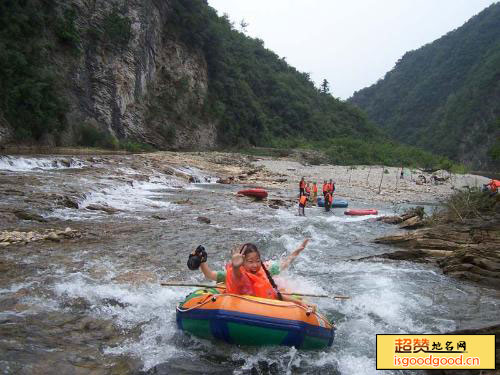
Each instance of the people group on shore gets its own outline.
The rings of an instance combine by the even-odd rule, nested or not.
[[[315,180],[310,187],[310,182],[305,181],[305,177],[302,177],[299,183],[299,216],[305,216],[305,208],[308,202],[313,206],[317,204],[318,194],[318,186]],[[322,188],[322,191],[324,199],[324,203],[325,211],[330,211],[333,201],[333,194],[335,190],[335,184],[332,179],[328,180],[330,181],[324,180]]]

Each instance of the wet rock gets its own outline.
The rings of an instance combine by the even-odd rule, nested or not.
[[[270,204],[269,207],[273,209],[279,209],[280,207],[279,206],[274,204]]]
[[[187,204],[192,205],[195,204],[189,199],[183,199],[181,200],[179,200],[172,203],[176,204],[181,205]]]
[[[48,239],[55,242],[60,242],[61,240],[61,238],[54,232],[52,232],[48,234],[47,239]]]
[[[125,308],[125,307],[129,306],[129,304],[123,303],[116,299],[112,298],[106,298],[101,301],[104,305],[115,307],[117,306],[121,308]]]
[[[410,209],[401,215],[402,220],[404,221],[416,216],[417,216],[422,219],[424,216],[424,208],[421,206],[417,206],[415,207]]]
[[[166,220],[169,218],[165,215],[158,214],[154,214],[153,213],[152,218],[154,218],[158,220]]]
[[[200,216],[195,219],[199,222],[205,223],[210,225],[211,221],[209,218],[201,216]]]
[[[61,204],[66,207],[69,208],[79,209],[79,204],[77,200],[75,198],[67,196],[64,196],[62,199]]]
[[[415,260],[428,259],[435,261],[445,274],[456,278],[475,282],[493,288],[500,289],[500,220],[498,216],[485,220],[471,220],[460,223],[449,223],[421,229],[408,233],[391,235],[375,239],[375,242],[390,244],[409,249],[390,254],[384,254],[378,257],[393,259]]]
[[[423,226],[423,224],[422,219],[418,216],[414,216],[410,218],[406,220],[405,220],[399,224],[399,228],[406,229],[415,229]]]
[[[82,297],[79,297],[75,298],[63,298],[63,300],[60,305],[64,308],[70,308],[83,311],[90,309],[92,304],[86,299]]]
[[[235,177],[231,176],[225,179],[219,178],[216,182],[216,183],[225,184],[230,184],[234,183],[234,178]]]
[[[381,221],[388,224],[398,224],[402,222],[404,220],[399,216],[385,216],[383,217],[377,218],[377,221]]]
[[[47,222],[47,220],[41,216],[35,213],[27,211],[21,210],[16,210],[15,212],[14,210],[14,214],[18,219],[23,220],[25,220],[43,222]]]
[[[89,210],[99,211],[103,211],[109,214],[114,214],[120,211],[120,210],[117,209],[106,205],[92,204],[89,205],[85,207],[85,208]]]
[[[193,176],[189,176],[188,180],[190,184],[191,183],[199,183],[201,182],[198,177]]]

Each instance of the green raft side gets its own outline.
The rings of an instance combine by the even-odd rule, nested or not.
[[[238,345],[259,346],[278,346],[282,344],[289,332],[277,329],[258,327],[240,323],[228,322],[227,325],[231,342]],[[209,320],[203,319],[195,319],[183,318],[182,323],[184,331],[188,332],[193,335],[200,338],[212,340],[217,338],[213,336]],[[311,350],[327,348],[329,340],[311,336],[305,336],[300,348],[307,350]]]
[[[270,345],[280,345],[288,334],[286,331],[268,328],[258,327],[232,322],[228,322],[227,325],[232,342],[241,345],[261,346]]]
[[[188,319],[184,318],[182,321],[183,329],[187,332],[191,333],[195,336],[206,339],[212,339],[214,338],[212,334],[209,320],[197,319]]]

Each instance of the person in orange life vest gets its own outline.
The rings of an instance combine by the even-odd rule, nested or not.
[[[236,246],[232,252],[231,262],[226,265],[226,270],[217,272],[210,269],[206,262],[206,257],[202,261],[200,267],[202,272],[207,279],[222,283],[225,281],[228,293],[241,294],[246,294],[266,298],[279,298],[280,294],[272,277],[277,275],[286,269],[307,246],[309,239],[305,239],[290,255],[283,259],[278,263],[262,262],[259,251],[255,245],[250,243]],[[283,300],[290,300],[285,297],[281,296]]]
[[[333,201],[333,198],[330,192],[328,191],[325,196],[325,198],[324,207],[326,212],[330,211],[331,206]]]
[[[299,197],[303,195],[305,191],[306,184],[305,183],[304,177],[303,176],[299,183]]]
[[[316,182],[313,182],[312,193],[311,200],[310,200],[314,206],[315,205],[317,204],[317,198],[318,188]]]
[[[492,179],[489,183],[485,185],[491,194],[491,195],[495,195],[498,191],[498,189],[500,186],[500,180],[496,180]]]
[[[309,182],[306,183],[305,192],[305,196],[306,194],[309,198],[311,194],[311,190]]]
[[[299,199],[299,216],[305,216],[305,209],[307,202],[307,195],[301,195]]]
[[[332,179],[330,179],[329,184],[330,189],[329,190],[332,195],[333,195],[333,194],[335,191],[335,185]]]
[[[329,190],[329,186],[326,180],[324,180],[323,186],[322,188],[323,196],[326,197],[326,193],[327,194]]]

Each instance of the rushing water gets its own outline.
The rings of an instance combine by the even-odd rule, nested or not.
[[[14,156],[0,158],[0,169],[3,184],[21,187],[15,182],[23,178],[25,195],[2,195],[2,207],[29,207],[38,211],[54,227],[79,227],[87,234],[77,241],[56,243],[36,243],[0,249],[0,261],[17,269],[0,279],[0,357],[0,369],[5,373],[29,373],[38,365],[42,372],[52,364],[61,370],[75,366],[81,369],[103,368],[115,358],[134,358],[139,364],[137,371],[148,374],[200,374],[211,373],[246,374],[375,374],[375,335],[379,333],[435,333],[491,323],[498,311],[499,299],[493,291],[446,277],[435,267],[403,261],[358,260],[392,250],[370,240],[395,231],[395,227],[361,217],[345,217],[341,208],[328,213],[319,208],[306,208],[306,217],[297,216],[296,208],[273,209],[234,194],[241,186],[210,183],[189,184],[183,179],[164,174],[146,163],[133,165],[133,157],[103,157],[98,160],[54,157],[35,158]],[[309,293],[350,295],[352,299],[340,301],[328,299],[310,300],[338,326],[333,347],[327,350],[307,352],[288,348],[242,348],[190,337],[176,329],[175,306],[192,289],[160,286],[157,280],[135,275],[154,276],[158,279],[203,282],[201,273],[187,270],[186,263],[189,251],[202,243],[209,253],[208,262],[215,269],[222,269],[229,256],[230,248],[237,242],[256,242],[265,259],[278,259],[293,250],[306,237],[312,240],[291,268],[277,278],[291,289]],[[44,201],[37,205],[29,198],[43,193],[71,194],[78,199],[79,209],[52,206]],[[350,208],[377,208],[381,215],[392,214],[394,208],[371,202],[350,201]],[[201,181],[214,181],[216,177],[187,164],[176,171],[194,175]],[[106,205],[118,210],[113,216],[98,210],[85,210],[91,204]],[[196,221],[199,216],[210,218],[211,224]],[[17,304],[7,302],[13,295]],[[41,358],[50,358],[52,362],[44,363]]]

